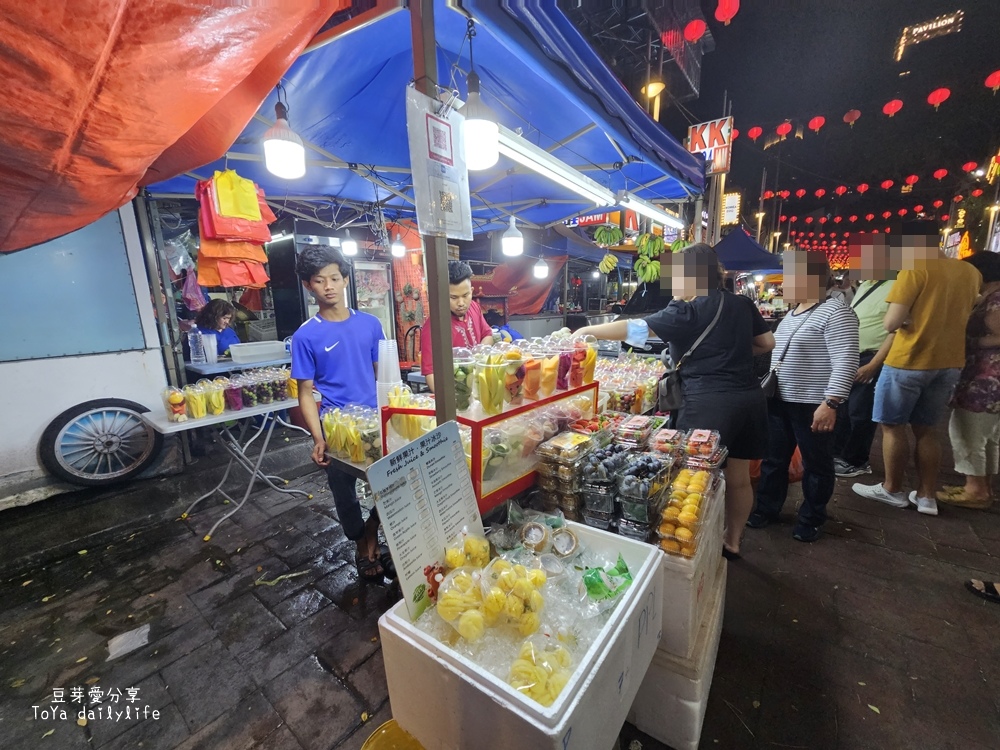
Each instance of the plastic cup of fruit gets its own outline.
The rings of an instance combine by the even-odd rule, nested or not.
[[[456,350],[456,357],[454,361],[453,373],[455,385],[456,407],[458,411],[467,411],[471,406],[473,391],[473,384],[475,376],[475,366],[470,352],[465,349]],[[465,352],[467,356],[459,357],[459,352]]]
[[[483,412],[488,415],[496,415],[502,412],[504,402],[506,363],[492,364],[476,363],[476,378],[478,385],[479,399]]]

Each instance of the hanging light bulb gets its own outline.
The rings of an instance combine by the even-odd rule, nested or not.
[[[599,269],[595,268],[592,273],[592,278],[597,279],[599,279],[601,275]]]
[[[349,230],[345,230],[345,237],[341,241],[340,247],[343,255],[348,256],[356,256],[358,252],[358,244],[356,240],[351,237]]]
[[[534,278],[542,279],[547,278],[549,272],[549,268],[545,260],[540,258],[537,263],[533,267],[533,272]]]
[[[401,235],[397,231],[395,239],[390,246],[391,255],[397,258],[401,258],[405,256],[406,251],[406,247],[401,241]]]
[[[502,237],[502,251],[505,256],[520,256],[523,252],[524,241],[522,233],[516,228],[515,219],[512,215],[510,219],[509,227],[504,233]]]
[[[475,71],[471,70],[467,77],[468,99],[461,111],[465,118],[464,131],[466,165],[469,170],[477,171],[493,167],[499,160],[499,130],[495,115],[491,109],[482,102],[480,94],[480,79]]]
[[[276,123],[265,132],[262,139],[264,154],[265,166],[270,173],[282,179],[295,179],[303,177],[306,171],[305,150],[302,139],[291,129],[288,120],[287,106],[280,101],[282,90],[279,86],[279,100],[275,106]]]

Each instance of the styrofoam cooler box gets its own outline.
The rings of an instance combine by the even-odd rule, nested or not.
[[[230,351],[234,364],[246,364],[276,360],[284,358],[286,354],[284,343],[280,341],[255,341],[244,343],[230,345]]]
[[[592,549],[603,550],[611,560],[622,554],[634,578],[586,654],[574,654],[576,669],[557,701],[548,708],[540,705],[411,624],[402,601],[380,617],[379,625],[393,719],[425,747],[437,750],[467,750],[471,748],[523,748],[561,750],[588,750],[613,747],[657,646],[662,614],[662,552],[648,545],[574,523],[568,523],[583,544]]]
[[[668,554],[663,554],[664,582],[664,599],[663,632],[660,643],[660,648],[682,657],[689,657],[693,652],[698,635],[698,628],[711,599],[711,583],[722,555],[725,483],[723,479],[718,485],[709,502],[709,510],[698,535],[698,549],[694,557],[690,559]]]
[[[723,620],[727,566],[724,559],[720,558],[712,587],[711,604],[699,629],[696,645],[692,657],[685,659],[657,649],[628,716],[628,721],[645,733],[676,750],[697,750],[699,743],[718,652]]]

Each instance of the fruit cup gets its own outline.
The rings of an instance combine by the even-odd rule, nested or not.
[[[539,391],[540,396],[544,398],[549,396],[556,391],[557,383],[557,379],[559,364],[559,353],[552,353],[544,357],[541,362],[541,371]]]
[[[206,394],[201,388],[195,385],[187,385],[184,389],[188,416],[192,419],[197,419],[204,418],[207,414]]]
[[[504,356],[506,363],[506,368],[504,378],[504,401],[518,406],[522,403],[524,394],[523,387],[526,375],[526,369],[522,359],[520,350],[515,348],[505,352]]]
[[[298,398],[298,383],[297,379],[290,377],[290,373],[286,374],[287,380],[287,392],[289,398]]]
[[[256,385],[251,375],[247,374],[240,379],[242,402],[243,406],[247,408],[253,407],[258,404],[258,394],[256,389]]]
[[[239,378],[234,378],[226,381],[224,388],[224,394],[227,408],[234,411],[240,411],[243,407],[242,385]]]
[[[175,422],[184,422],[188,420],[186,409],[186,397],[183,391],[174,387],[168,387],[162,393],[162,397],[168,421]]]
[[[473,392],[473,385],[475,374],[474,362],[471,351],[464,348],[455,348],[453,352],[454,365],[453,370],[455,384],[456,404],[457,411],[465,411],[470,409]]]
[[[541,378],[541,360],[536,359],[529,354],[529,359],[526,360],[524,365],[525,371],[523,390],[524,397],[530,400],[535,400],[538,398]]]
[[[573,358],[572,350],[559,351],[557,368],[556,385],[556,390],[568,390],[569,386],[569,376]]]
[[[476,363],[476,379],[478,383],[479,399],[484,413],[488,415],[495,415],[500,414],[503,408],[505,387],[505,379],[507,367],[506,363],[500,360],[501,355],[492,355],[491,358],[496,357],[495,361],[488,363]]]

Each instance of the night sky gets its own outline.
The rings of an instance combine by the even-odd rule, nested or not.
[[[784,213],[847,214],[929,204],[936,199],[947,201],[963,189],[968,200],[973,180],[960,169],[968,160],[983,164],[1000,146],[1000,92],[995,96],[982,84],[987,75],[1000,68],[1000,3],[995,0],[845,0],[746,0],[728,28],[714,20],[715,0],[702,1],[717,48],[704,57],[701,98],[683,104],[699,122],[721,116],[724,96],[728,93],[738,131],[728,188],[742,189],[744,196],[743,218],[753,221],[763,167],[768,167],[768,189],[809,189],[807,199],[792,198]],[[908,47],[900,63],[894,61],[894,50],[901,28],[960,9],[965,11],[962,32]],[[804,139],[789,139],[764,151],[765,136],[786,118],[804,129]],[[684,135],[688,118],[673,105],[662,122],[676,136]],[[927,102],[928,93],[941,86],[951,89],[951,97],[936,111]],[[882,105],[896,97],[905,102],[902,110],[891,119],[882,113]],[[804,125],[814,115],[823,115],[827,122],[817,136]],[[910,173],[921,178],[910,195],[901,194],[899,187]],[[843,114],[853,108],[863,113],[853,129],[843,122]],[[766,135],[754,144],[745,134],[754,124],[762,127]],[[832,198],[832,190],[843,183],[853,190],[842,198]],[[949,169],[949,176],[939,183],[930,174],[938,168]],[[861,197],[853,189],[863,181],[873,188]],[[888,192],[877,187],[885,178],[897,184]],[[813,197],[817,187],[829,191],[823,199]],[[987,193],[981,200],[992,200],[993,189],[985,185]],[[780,158],[780,179],[774,182]]]

